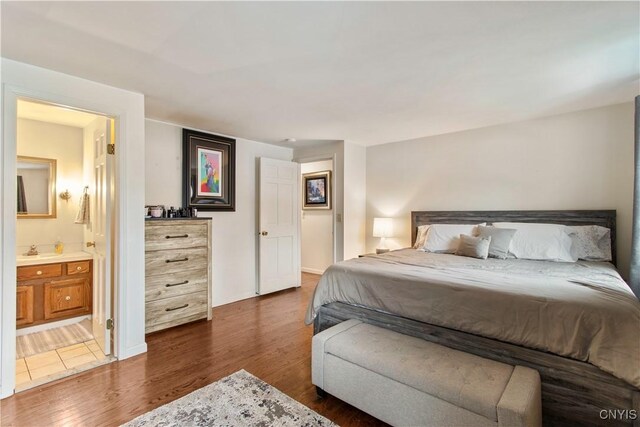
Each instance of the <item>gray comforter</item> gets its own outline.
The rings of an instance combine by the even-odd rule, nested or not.
[[[452,255],[423,253],[410,248],[378,256],[372,256],[340,262],[329,267],[320,279],[308,308],[305,322],[311,324],[320,306],[337,301],[363,306],[417,320],[508,342],[588,362],[640,388],[640,303],[612,265],[608,263],[587,262],[565,263],[521,260],[480,260]]]

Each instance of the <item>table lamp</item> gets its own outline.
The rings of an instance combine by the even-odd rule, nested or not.
[[[386,237],[391,237],[392,231],[392,218],[383,218],[375,217],[373,224],[373,236],[381,238],[378,249],[376,247],[376,254],[386,253],[390,249],[386,247],[385,240]]]

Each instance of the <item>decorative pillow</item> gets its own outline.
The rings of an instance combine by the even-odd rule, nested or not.
[[[473,235],[477,225],[473,224],[469,225],[463,224],[431,224],[427,232],[425,243],[422,249],[426,252],[443,253],[453,253],[457,250],[459,241],[459,234]],[[479,225],[487,225],[483,223]]]
[[[416,240],[413,246],[414,249],[421,249],[424,245],[426,239],[426,235],[429,227],[431,226],[429,225],[422,225],[418,227],[417,231]]]
[[[593,225],[588,226],[569,226],[568,228],[571,232],[570,236],[573,242],[573,250],[578,259],[593,261],[612,261],[611,240],[611,233],[609,228]]]
[[[571,252],[572,240],[568,233],[569,229],[565,225],[551,224],[499,222],[493,224],[496,228],[511,229],[517,230],[511,242],[509,249],[509,253],[514,255],[516,258],[538,260],[569,262],[574,262],[578,260]]]
[[[500,228],[483,226],[477,226],[477,237],[490,238],[490,243],[488,255],[490,257],[502,259],[506,259],[508,257],[510,244],[517,230],[515,229]]]
[[[475,237],[463,234],[459,235],[459,242],[458,247],[455,253],[457,255],[482,259],[486,259],[489,255],[490,245],[492,240],[492,236],[484,237]]]

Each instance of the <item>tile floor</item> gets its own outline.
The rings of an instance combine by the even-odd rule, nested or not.
[[[16,387],[20,386],[32,381],[75,368],[84,364],[104,359],[105,357],[95,340],[89,341],[69,346],[23,358],[16,361]]]

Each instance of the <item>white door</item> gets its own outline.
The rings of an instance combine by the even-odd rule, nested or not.
[[[259,249],[259,280],[257,294],[265,294],[292,287],[300,287],[300,243],[299,214],[300,210],[299,199],[300,190],[299,165],[293,162],[264,158],[260,158],[259,175],[260,179],[259,204],[259,227],[258,231]]]
[[[113,156],[107,152],[107,145],[113,142],[114,128],[114,119],[107,119],[105,128],[94,131],[94,155],[93,174],[94,188],[92,204],[93,206],[91,219],[95,246],[94,250],[93,265],[94,270],[93,279],[93,311],[92,320],[94,337],[104,354],[111,354],[111,334],[107,327],[107,320],[111,318],[111,267],[112,263],[111,254],[111,217],[114,185],[112,169]]]

